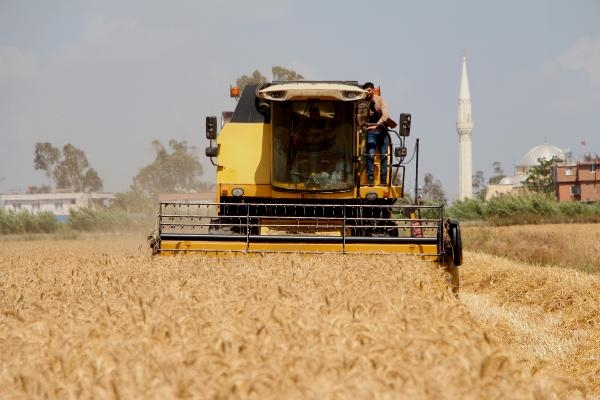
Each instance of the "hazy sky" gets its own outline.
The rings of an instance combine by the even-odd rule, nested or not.
[[[41,171],[33,170],[34,143],[48,141],[60,148],[68,142],[85,151],[91,164],[104,181],[105,191],[127,191],[134,175],[153,160],[152,141],[185,140],[198,147],[208,181],[214,181],[214,169],[205,157],[204,117],[235,108],[227,90],[237,77],[257,69],[270,78],[273,64],[291,68],[311,79],[372,81],[380,85],[393,117],[408,111],[414,116],[410,147],[421,138],[421,173],[429,172],[441,181],[450,200],[458,193],[458,144],[456,118],[462,54],[466,52],[473,109],[473,171],[482,170],[487,180],[492,174],[492,162],[499,161],[509,175],[529,148],[546,142],[571,151],[578,158],[586,152],[600,153],[600,0],[409,1],[239,0],[170,1],[0,0],[0,192],[24,191],[29,186],[50,183]]]

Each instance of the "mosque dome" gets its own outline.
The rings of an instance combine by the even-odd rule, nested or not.
[[[563,160],[565,160],[566,155],[565,151],[555,146],[548,144],[543,144],[535,147],[530,150],[525,154],[521,160],[520,166],[526,167],[530,167],[539,165],[538,159],[542,158],[548,160],[556,156],[557,157]]]
[[[515,183],[515,179],[512,177],[506,176],[500,180],[499,183],[501,185],[514,185]]]

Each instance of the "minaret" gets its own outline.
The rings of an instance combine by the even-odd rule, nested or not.
[[[471,133],[474,126],[471,113],[471,101],[467,74],[466,57],[462,57],[462,71],[460,83],[460,88],[458,105],[457,129],[459,140],[459,190],[458,199],[463,200],[467,198],[472,198],[472,150]]]

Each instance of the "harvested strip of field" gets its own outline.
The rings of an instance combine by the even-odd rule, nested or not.
[[[591,396],[598,399],[600,395],[600,276],[562,267],[534,266],[488,255],[470,252],[465,255],[469,262],[469,268],[463,268],[461,299],[490,335],[509,346],[517,353],[523,355],[532,362],[567,371],[575,378],[586,383]]]
[[[494,398],[583,398],[582,389],[564,374],[515,356],[510,348],[491,340],[465,306],[450,294],[441,273],[428,264],[395,257],[274,255],[217,260],[204,257],[148,258],[140,239],[106,238],[98,240],[3,242],[0,251],[0,398],[24,397],[173,398],[181,397],[328,398],[413,398],[417,399]],[[469,288],[475,293],[475,285],[469,277]],[[474,269],[471,262],[464,271]]]

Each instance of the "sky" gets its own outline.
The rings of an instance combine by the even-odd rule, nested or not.
[[[239,0],[130,0],[0,0],[0,193],[24,192],[29,186],[51,184],[43,172],[34,170],[33,157],[36,142],[49,142],[60,148],[68,143],[83,150],[103,180],[105,192],[127,192],[135,174],[154,159],[153,141],[185,140],[198,149],[207,183],[215,180],[214,168],[205,156],[205,117],[234,109],[235,103],[229,96],[229,87],[236,79],[257,69],[271,79],[271,66],[278,65],[293,69],[308,79],[371,81],[380,86],[393,118],[406,111],[413,115],[409,149],[420,139],[420,174],[430,173],[441,182],[447,197],[454,200],[458,193],[458,139],[456,125],[462,56],[466,54],[474,124],[472,135],[473,173],[481,169],[486,180],[493,176],[492,162],[500,162],[506,174],[510,176],[525,153],[536,145],[547,143],[569,150],[578,159],[586,153],[600,154],[600,0],[409,1]]]

